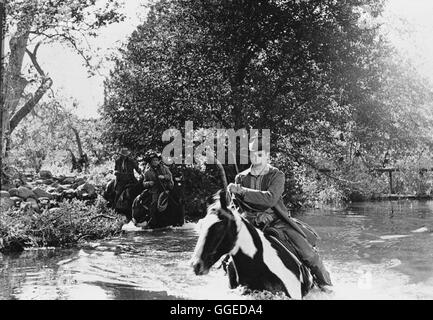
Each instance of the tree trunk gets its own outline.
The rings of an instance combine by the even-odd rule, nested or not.
[[[49,90],[53,83],[51,78],[44,78],[41,83],[39,87],[33,95],[13,116],[10,120],[10,132],[11,134],[20,121],[31,112],[38,103],[45,93]]]
[[[6,146],[3,144],[5,140],[3,138],[7,129],[6,125],[7,121],[7,113],[5,109],[4,100],[5,96],[4,83],[4,51],[5,29],[5,20],[6,16],[5,11],[5,5],[3,1],[4,0],[0,0],[0,138],[1,136],[0,145],[0,156],[3,160],[4,151]]]
[[[2,158],[7,157],[7,146],[10,145],[10,136],[12,132],[10,125],[11,116],[14,114],[23,95],[24,90],[28,83],[28,82],[21,74],[22,67],[24,56],[25,55],[31,27],[33,23],[34,15],[27,14],[23,14],[21,19],[17,24],[16,32],[12,35],[9,43],[10,47],[10,51],[9,60],[4,72],[5,76],[4,83],[2,114],[1,143]]]
[[[81,139],[80,139],[78,130],[72,126],[71,127],[71,128],[73,131],[75,135],[78,149],[79,155],[79,157],[82,157],[84,153],[83,152],[81,141]]]

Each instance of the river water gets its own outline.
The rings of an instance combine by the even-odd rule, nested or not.
[[[223,270],[214,267],[207,276],[195,276],[188,264],[198,236],[194,223],[187,223],[184,227],[155,231],[126,232],[121,237],[87,244],[83,249],[56,249],[28,250],[16,256],[5,256],[0,254],[0,299],[219,299],[283,299],[283,295],[243,294],[241,289],[230,290]],[[394,201],[390,202],[370,202],[354,204],[343,209],[309,210],[298,213],[297,217],[314,227],[321,237],[320,252],[334,282],[331,292],[325,293],[315,289],[307,295],[306,299],[433,299],[433,201]]]

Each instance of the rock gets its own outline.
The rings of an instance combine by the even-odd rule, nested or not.
[[[14,201],[9,198],[2,198],[4,197],[0,198],[0,207],[2,211],[5,211],[15,206],[15,205]]]
[[[47,192],[50,193],[56,192],[57,190],[57,188],[53,187],[49,187],[48,189],[47,187]]]
[[[10,188],[9,191],[10,196],[18,196],[18,188]]]
[[[24,202],[22,202],[20,206],[21,208],[21,210],[25,210],[29,208],[30,208],[38,212],[40,211],[39,205],[38,204],[36,200],[32,198],[28,198],[28,200]]]
[[[23,199],[19,197],[14,196],[10,198],[13,202],[14,201],[15,206],[18,206],[18,208],[20,204],[23,200]]]
[[[49,179],[45,179],[44,181],[43,179],[43,184],[47,185],[51,185],[55,182],[53,180]]]
[[[87,197],[94,197],[96,194],[96,189],[94,185],[90,183],[86,183],[78,187],[77,194],[77,195],[81,197],[85,194],[87,194]]]
[[[39,173],[39,177],[43,179],[51,179],[53,177],[52,173],[48,170],[41,170]]]
[[[60,184],[65,185],[69,184],[69,185],[74,183],[75,182],[75,178],[73,177],[68,177],[66,178],[60,182]]]
[[[10,195],[8,191],[2,191],[4,190],[0,191],[0,198],[10,198]]]
[[[76,196],[76,191],[72,189],[69,189],[62,192],[62,197],[69,199],[75,198]]]
[[[41,185],[39,184],[44,184],[44,180],[40,179],[37,179],[35,182],[35,183]]]
[[[46,197],[40,197],[39,199],[38,197],[38,202],[40,206],[44,206],[45,207],[49,205],[50,203],[50,198]]]
[[[10,184],[1,184],[0,190],[5,191],[11,190],[10,189],[15,187],[14,185]]]
[[[17,196],[25,200],[28,200],[26,199],[30,198],[36,199],[37,198],[35,194],[28,188],[21,186],[20,188],[19,186],[16,196]],[[15,197],[15,194],[14,195]]]
[[[72,188],[76,189],[80,186],[86,183],[86,179],[82,178],[80,178],[76,180],[71,186]]]
[[[62,194],[58,192],[52,192],[51,194],[54,199],[58,201],[61,201],[62,199]]]
[[[49,198],[49,199],[52,198],[52,195],[49,193],[39,188],[35,188],[31,191],[36,195],[37,199],[42,198],[42,197]]]
[[[62,192],[67,189],[66,187],[59,185],[56,189],[57,192]]]

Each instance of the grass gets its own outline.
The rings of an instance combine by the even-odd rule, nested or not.
[[[39,214],[32,211],[25,212],[21,210],[15,211],[11,210],[0,213],[0,252],[5,253],[22,251],[27,247],[69,247],[74,246],[85,240],[94,240],[119,235],[121,232],[123,218],[107,207],[104,199],[98,197],[96,203],[91,205],[79,200],[67,201],[60,203],[59,207],[54,210],[46,210]]]

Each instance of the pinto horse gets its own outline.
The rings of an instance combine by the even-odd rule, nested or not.
[[[208,273],[211,267],[225,255],[229,255],[230,261],[227,270],[230,287],[235,288],[240,285],[252,290],[266,290],[274,293],[283,292],[290,298],[299,299],[306,295],[313,286],[313,280],[310,270],[291,252],[277,239],[265,236],[262,231],[256,228],[240,215],[232,203],[228,207],[225,191],[220,191],[213,199],[207,209],[207,214],[200,222],[200,234],[191,261],[192,266],[196,275],[203,275]]]

